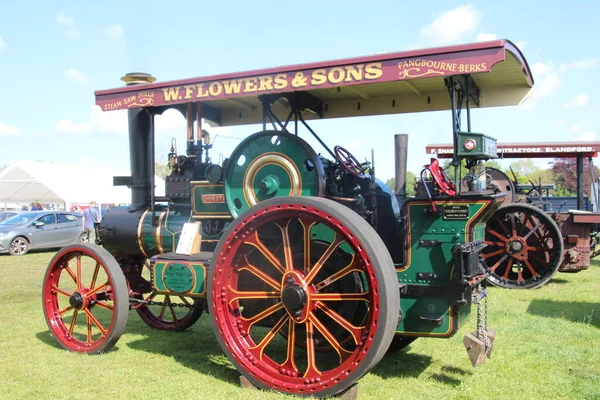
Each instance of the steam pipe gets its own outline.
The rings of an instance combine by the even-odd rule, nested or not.
[[[407,161],[408,139],[408,134],[396,134],[394,138],[395,140],[395,193],[398,200],[399,204],[403,204],[407,194],[406,191]]]
[[[150,204],[153,189],[151,180],[152,176],[153,142],[152,131],[153,127],[152,114],[145,109],[128,109],[128,116],[129,142],[131,175],[129,183],[132,195],[130,208],[130,212],[147,208]],[[129,73],[120,79],[129,86],[154,82],[157,79],[146,73]]]

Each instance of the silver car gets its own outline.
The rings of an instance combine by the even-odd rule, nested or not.
[[[70,244],[87,241],[83,226],[83,218],[81,214],[59,211],[31,211],[27,212],[21,212],[14,216],[0,222],[0,253],[9,253],[13,255],[24,255],[31,249],[58,248]]]

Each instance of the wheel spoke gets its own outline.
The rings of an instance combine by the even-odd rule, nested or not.
[[[92,341],[92,323],[90,318],[89,315],[86,315],[87,333],[87,337],[86,341],[87,343],[91,343]]]
[[[82,276],[82,272],[81,255],[79,255],[76,259],[76,279],[77,289],[81,289],[82,288],[82,284],[81,280]]]
[[[506,264],[506,269],[502,277],[504,278],[502,279],[508,279],[509,274],[512,272],[513,268],[513,261],[510,259],[509,259]]]
[[[283,274],[285,273],[285,268],[281,264],[277,257],[262,243],[258,236],[258,230],[254,234],[249,236],[243,243],[251,245],[258,249],[273,266],[277,269]]]
[[[282,233],[282,242],[284,251],[285,263],[285,271],[290,271],[294,270],[293,259],[290,240],[289,237],[289,224],[293,220],[289,219],[284,227],[278,224],[276,224],[280,229]]]
[[[489,246],[502,247],[504,247],[506,242],[500,242],[488,241],[484,241],[485,244]]]
[[[543,225],[541,222],[538,222],[535,227],[528,232],[524,237],[523,235],[523,239],[526,240],[535,232],[540,229]]]
[[[336,233],[333,241],[326,250],[321,257],[315,264],[311,269],[305,280],[307,284],[310,284],[315,277],[319,272],[322,267],[337,248],[346,241]]]
[[[261,362],[265,350],[268,345],[273,339],[277,333],[282,327],[288,319],[290,319],[289,315],[284,314],[280,319],[274,326],[261,341],[260,343],[254,346],[247,348],[254,352],[258,351],[258,355],[257,357]]]
[[[288,325],[287,344],[286,359],[283,364],[281,364],[282,369],[293,371],[296,376],[298,373],[298,369],[295,362],[295,349],[296,333],[295,329],[296,325],[295,321],[291,318],[289,318]]]
[[[305,275],[309,273],[310,266],[311,262],[311,230],[316,221],[311,221],[307,226],[301,217],[299,221],[303,228],[303,235],[304,257],[304,263],[303,270]]]
[[[333,310],[332,310],[324,304],[320,302],[317,302],[317,307],[321,310],[330,318],[336,322],[351,334],[355,344],[359,345],[358,344],[360,340],[364,326],[359,327],[352,324],[340,314]]]
[[[178,296],[181,301],[188,306],[191,306],[191,303],[183,296]]]
[[[69,306],[63,309],[58,311],[61,316],[65,314],[67,312],[73,310],[73,306]]]
[[[360,264],[359,260],[356,256],[356,254],[353,254],[351,262],[346,266],[332,275],[326,278],[320,282],[315,285],[315,290],[319,291],[336,281],[340,279],[353,272],[361,272]]]
[[[495,231],[491,230],[488,230],[489,233],[495,236],[504,242],[508,242],[508,238],[503,237],[503,236]]]
[[[507,254],[505,254],[500,260],[496,262],[493,266],[489,267],[490,271],[493,273],[495,273],[495,271],[500,265],[502,263],[508,258],[509,258],[509,255]]]
[[[70,293],[56,286],[53,286],[52,289],[57,292],[67,297],[71,297],[72,293]]]
[[[100,286],[88,292],[87,295],[89,297],[95,294],[108,287],[109,287],[110,283],[108,281]]]
[[[281,291],[269,291],[271,292],[263,291],[255,291],[241,292],[234,289],[229,286],[228,285],[227,289],[229,301],[229,304],[237,300],[250,299],[278,299],[281,295]]]
[[[95,304],[95,305],[100,307],[101,308],[112,311],[114,310],[114,307],[111,305],[107,304],[103,302],[97,301]]]
[[[307,362],[307,368],[304,374],[304,378],[315,376],[321,376],[321,371],[316,367],[315,350],[314,333],[313,324],[310,319],[305,323],[306,331],[306,340]]]
[[[90,284],[90,290],[94,289],[99,271],[100,267],[100,263],[96,263],[95,269],[93,274],[91,283]]]
[[[244,256],[246,263],[243,267],[239,267],[239,271],[245,270],[251,273],[268,285],[277,290],[281,290],[281,283],[277,281],[272,278],[267,274],[249,262],[246,255]]]
[[[501,218],[494,222],[497,222],[498,224],[502,229],[505,233],[506,234],[510,235],[510,230],[506,226]]]
[[[335,337],[319,320],[312,312],[309,315],[309,319],[313,324],[316,329],[321,333],[330,344],[333,348],[338,354],[340,359],[340,364],[342,363],[352,355],[352,352],[348,351],[343,348],[339,342]]]
[[[257,322],[265,318],[282,309],[283,309],[283,305],[280,301],[270,307],[255,315],[249,318],[241,317],[241,319],[244,323],[246,332],[250,333],[252,326]]]
[[[78,314],[78,310],[76,308],[73,313],[72,319],[69,328],[68,333],[71,337],[72,336],[74,327],[75,327],[76,322]]]
[[[531,274],[533,279],[539,275],[535,270],[529,261],[530,260],[525,259],[524,262]]]
[[[73,282],[77,284],[77,279],[74,273],[73,272],[70,268],[68,264],[65,264],[64,267],[64,269],[71,278],[72,278]]]
[[[102,336],[104,337],[107,333],[108,332],[101,324],[91,312],[89,309],[85,308],[84,309],[84,310],[87,315],[97,328],[102,332]]]
[[[503,248],[496,251],[490,253],[484,254],[482,254],[482,257],[484,260],[491,257],[501,254],[505,252],[505,248],[504,250]]]
[[[316,293],[311,296],[311,299],[317,301],[349,301],[353,300],[360,301],[364,301],[369,302],[369,292],[363,292],[361,293]]]
[[[531,216],[529,213],[525,213],[525,217],[519,233],[519,236],[523,236],[523,235],[526,231],[527,227],[527,223],[530,221],[531,217]]]

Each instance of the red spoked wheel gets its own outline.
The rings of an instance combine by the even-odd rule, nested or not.
[[[90,244],[78,244],[65,247],[58,251],[49,264],[43,282],[43,308],[46,321],[51,332],[63,348],[77,352],[94,354],[110,349],[124,332],[127,320],[129,305],[127,285],[122,271],[118,263],[110,253],[101,247]]]
[[[147,260],[143,265],[141,276],[145,284],[136,286],[149,288],[151,290],[146,293],[134,293],[134,297],[148,303],[140,303],[133,306],[140,317],[147,325],[154,329],[175,332],[180,332],[192,326],[201,316],[206,305],[206,300],[187,296],[175,296],[159,294],[152,290],[150,265]]]
[[[223,350],[242,375],[258,387],[289,393],[322,397],[334,395],[345,390],[376,365],[385,353],[394,335],[399,315],[399,294],[393,262],[385,245],[370,225],[356,213],[340,204],[327,199],[310,197],[281,197],[264,201],[243,213],[227,228],[216,249],[209,276],[209,307],[214,331]]]
[[[482,257],[489,273],[488,281],[497,286],[510,289],[527,289],[539,287],[549,281],[560,266],[563,256],[563,242],[561,233],[555,222],[543,211],[533,206],[522,204],[510,204],[497,210],[486,224],[485,242],[487,246],[482,250]]]

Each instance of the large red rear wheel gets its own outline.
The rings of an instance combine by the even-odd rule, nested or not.
[[[399,315],[399,292],[393,262],[386,247],[371,226],[360,216],[344,206],[330,200],[311,197],[281,197],[262,202],[243,213],[228,227],[218,245],[210,268],[209,307],[214,331],[223,350],[241,374],[258,387],[289,393],[322,397],[334,395],[345,390],[376,365],[385,353],[394,335]]]
[[[129,302],[127,285],[122,270],[113,256],[101,247],[93,244],[77,244],[65,247],[58,251],[49,264],[43,282],[43,308],[47,324],[52,334],[63,348],[80,353],[97,353],[110,349],[124,332],[128,314]]]

